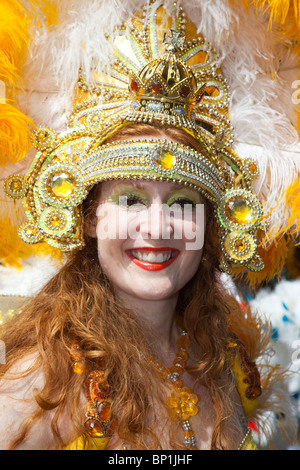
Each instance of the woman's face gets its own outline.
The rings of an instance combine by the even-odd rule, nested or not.
[[[98,201],[96,229],[99,261],[103,270],[112,283],[116,293],[125,294],[136,298],[148,300],[161,300],[178,293],[183,286],[193,277],[197,270],[201,261],[205,227],[204,199],[198,191],[188,188],[177,183],[145,180],[114,180],[101,183],[101,193]]]

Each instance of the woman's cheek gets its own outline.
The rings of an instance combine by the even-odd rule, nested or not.
[[[187,251],[192,250],[201,250],[204,245],[204,240],[206,223],[205,221],[204,206],[199,204],[193,212],[192,214],[184,215],[181,220],[177,220],[175,226],[175,232],[182,232],[182,240],[185,241],[185,247]]]
[[[127,238],[127,217],[125,211],[121,211],[118,206],[106,203],[98,206],[97,212],[97,224],[96,233],[98,240],[114,240]]]

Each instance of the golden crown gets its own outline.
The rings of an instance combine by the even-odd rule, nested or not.
[[[126,178],[174,181],[199,190],[215,205],[222,250],[221,267],[227,271],[243,265],[253,271],[263,269],[263,264],[257,253],[257,231],[261,228],[262,208],[251,188],[252,181],[258,174],[258,166],[251,158],[242,160],[229,148],[233,140],[228,110],[230,98],[227,83],[217,65],[216,54],[202,36],[197,34],[195,27],[186,17],[182,9],[175,7],[169,15],[160,2],[150,0],[142,11],[121,27],[113,38],[106,38],[114,59],[110,67],[89,77],[80,72],[74,107],[70,115],[67,130],[59,134],[46,127],[39,128],[34,136],[33,142],[38,152],[26,176],[13,175],[5,181],[6,194],[15,198],[22,198],[29,222],[20,227],[20,237],[29,244],[43,241],[64,251],[69,251],[83,245],[82,222],[82,203],[93,185],[105,180]],[[105,144],[105,140],[122,127],[142,122],[167,124],[182,129],[196,138],[203,151],[198,152],[186,146],[162,140],[126,141]]]

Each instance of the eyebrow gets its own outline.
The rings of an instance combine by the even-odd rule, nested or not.
[[[127,187],[129,188],[133,186],[137,188],[138,189],[145,190],[149,189],[140,181],[136,180],[131,180],[127,182],[126,180],[122,180],[121,184],[119,179],[118,181],[114,181],[114,184],[111,186],[114,188],[117,186],[123,187]],[[170,190],[175,189],[179,189],[177,190],[183,189],[187,189],[187,188],[179,183],[173,182],[168,182],[170,185]],[[153,181],[151,180],[145,180],[143,181],[149,182]]]

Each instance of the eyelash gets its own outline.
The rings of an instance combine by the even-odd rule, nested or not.
[[[183,207],[183,204],[187,204],[192,205],[193,209],[194,208],[196,207],[196,203],[190,199],[186,197],[179,197],[171,201],[171,204],[169,204],[170,206],[174,203],[177,203],[179,200],[179,204]]]
[[[141,198],[139,196],[132,194],[133,195],[130,194],[126,196],[127,206],[131,207],[133,205],[137,202],[144,204],[145,204],[145,201]],[[178,198],[172,200],[171,203],[169,203],[170,206],[178,201],[180,205],[187,204],[191,204],[193,207],[194,208],[196,207],[196,203],[188,198],[182,198],[178,197]],[[129,204],[129,201],[133,202],[133,204]]]
[[[140,202],[144,204],[145,204],[145,201],[141,198],[135,195],[127,195],[127,202],[127,206],[132,206],[128,204],[129,201],[131,200]]]

